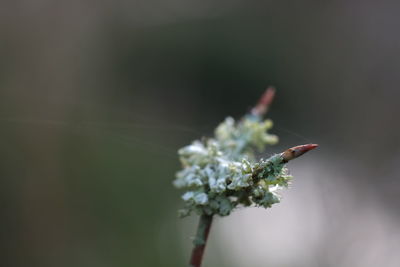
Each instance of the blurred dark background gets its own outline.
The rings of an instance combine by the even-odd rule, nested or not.
[[[310,142],[319,143],[321,148],[289,164],[295,178],[292,187],[284,193],[283,202],[271,209],[241,209],[228,217],[215,220],[203,266],[399,266],[400,228],[398,164],[399,160],[400,6],[398,1],[146,1],[93,1],[3,0],[0,5],[0,191],[1,217],[0,226],[1,266],[58,266],[186,266],[198,217],[178,219],[176,211],[182,204],[179,192],[173,188],[171,182],[180,166],[176,154],[178,148],[204,135],[210,136],[215,126],[228,115],[238,117],[247,112],[268,85],[277,87],[277,97],[268,116],[276,122],[272,132],[280,136],[280,144],[270,148],[266,154],[277,153],[288,147]]]

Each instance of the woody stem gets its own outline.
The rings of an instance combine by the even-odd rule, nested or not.
[[[212,223],[213,216],[204,214],[200,216],[199,224],[197,230],[196,236],[193,243],[194,243],[194,248],[193,248],[191,257],[190,264],[189,266],[194,267],[200,267],[201,265],[204,252],[208,237]]]

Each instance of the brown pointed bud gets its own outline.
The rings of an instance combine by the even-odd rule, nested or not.
[[[294,147],[288,149],[282,153],[281,152],[281,157],[282,157],[284,162],[287,162],[298,157],[311,150],[312,150],[319,146],[316,144],[304,144],[306,145],[302,145]]]
[[[263,94],[259,100],[257,104],[251,111],[252,114],[256,116],[261,116],[265,115],[274,98],[275,94],[275,89],[274,87],[270,87],[266,89],[266,90]]]

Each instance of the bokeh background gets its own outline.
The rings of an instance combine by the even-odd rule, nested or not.
[[[179,193],[170,184],[179,166],[175,150],[196,138],[211,135],[214,127],[228,115],[238,117],[247,112],[268,85],[277,87],[277,97],[268,116],[275,121],[274,133],[280,136],[280,144],[269,149],[265,155],[279,152],[288,147],[310,142],[319,143],[321,148],[289,164],[295,178],[292,187],[284,193],[283,202],[269,210],[252,208],[238,210],[228,217],[215,219],[203,266],[342,266],[361,267],[376,266],[395,267],[400,265],[399,153],[400,5],[399,1],[207,1],[155,1],[133,0],[95,1],[3,0],[0,4],[0,225],[1,267],[186,266],[198,217],[178,219],[176,211],[182,204]]]

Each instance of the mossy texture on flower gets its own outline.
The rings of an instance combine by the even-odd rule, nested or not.
[[[237,122],[230,116],[215,129],[215,137],[200,141],[196,140],[190,145],[179,149],[179,154],[183,169],[177,173],[174,183],[175,187],[187,190],[182,197],[185,203],[184,207],[180,212],[181,216],[187,216],[193,211],[200,214],[227,216],[238,205],[248,206],[253,205],[267,208],[274,204],[279,202],[280,198],[277,191],[283,187],[287,187],[291,178],[284,165],[284,161],[279,153],[266,160],[262,159],[257,162],[255,153],[264,151],[266,146],[277,143],[278,137],[267,132],[272,126],[272,120],[262,120],[260,116],[249,115]]]

